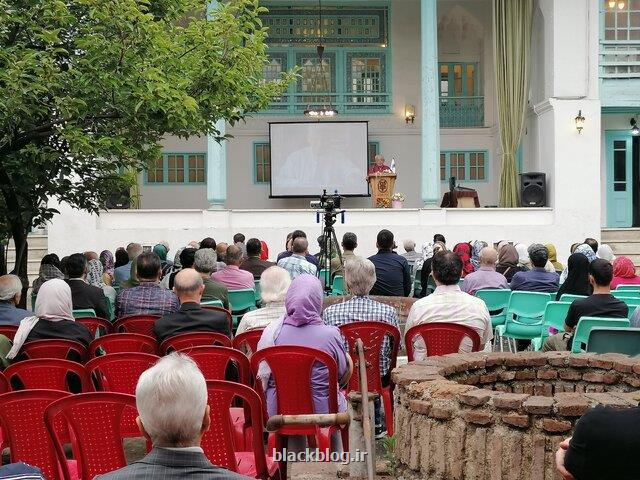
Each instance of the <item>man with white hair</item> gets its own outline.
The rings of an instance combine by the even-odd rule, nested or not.
[[[422,259],[422,254],[414,250],[416,245],[415,241],[408,239],[409,240],[404,240],[403,245],[405,253],[400,256],[404,257],[412,268],[417,260]]]
[[[138,415],[136,422],[143,436],[152,443],[153,447],[150,453],[143,458],[119,470],[95,477],[100,480],[138,480],[157,479],[168,480],[189,478],[198,480],[239,479],[248,478],[213,465],[208,459],[200,446],[203,434],[210,428],[210,411],[207,402],[207,387],[204,377],[194,362],[184,354],[173,353],[160,359],[154,366],[143,372],[138,381],[135,394]]]
[[[461,290],[474,296],[478,290],[485,289],[508,289],[509,285],[505,276],[500,273],[496,272],[496,266],[498,259],[497,251],[491,247],[485,247],[480,251],[479,260],[480,266],[478,270],[469,274],[464,279]]]
[[[236,336],[246,331],[265,327],[271,323],[282,319],[286,313],[284,302],[286,294],[291,283],[291,276],[287,271],[280,267],[276,266],[268,267],[262,274],[260,283],[261,289],[261,298],[264,304],[262,308],[247,312],[243,316],[237,328]]]
[[[212,279],[211,275],[217,271],[217,255],[214,249],[210,248],[201,248],[195,252],[194,269],[199,273],[203,280],[204,288],[201,301],[205,302],[209,301],[220,300],[224,308],[229,309],[228,288],[223,284]]]
[[[22,285],[21,281],[18,276],[9,274],[0,276],[0,325],[18,325],[22,319],[32,315],[28,311],[17,307],[21,299]]]

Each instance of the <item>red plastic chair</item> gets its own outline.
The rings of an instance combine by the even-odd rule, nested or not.
[[[223,312],[227,315],[228,320],[229,324],[229,332],[233,333],[233,318],[231,312],[225,308],[212,305],[202,305],[201,308],[214,311]]]
[[[18,326],[12,325],[0,325],[0,335],[3,335],[10,339],[9,340],[13,341],[14,338],[18,328]]]
[[[189,332],[176,335],[166,339],[160,344],[160,351],[163,356],[173,351],[181,351],[188,354],[188,349],[200,346],[216,346],[231,347],[232,344],[230,339],[224,334],[213,332]]]
[[[328,413],[338,413],[338,377],[336,360],[325,352],[314,348],[299,346],[275,346],[259,350],[251,355],[250,362],[256,385],[266,405],[265,394],[261,387],[262,383],[257,376],[259,366],[263,361],[267,363],[271,371],[271,376],[276,386],[277,413],[285,415],[292,415],[311,414],[315,413],[311,384],[312,369],[316,365],[326,366],[328,377]],[[269,436],[269,452],[273,452],[273,447],[280,451],[286,444],[286,436],[293,435],[306,435],[311,448],[317,447],[323,452],[330,449],[330,436],[333,431],[340,430],[342,437],[344,451],[348,451],[348,429],[344,427],[336,427],[322,428],[315,426],[288,426]]]
[[[112,333],[93,340],[89,346],[89,355],[94,358],[100,355],[119,353],[145,353],[155,355],[158,348],[156,340],[148,336],[134,333]]]
[[[405,335],[405,343],[409,362],[414,360],[414,343],[416,335],[422,337],[426,346],[427,352],[427,356],[440,356],[452,353],[458,353],[462,341],[466,338],[470,338],[472,342],[472,351],[476,352],[480,350],[480,338],[477,332],[471,328],[466,326],[454,323],[438,322],[417,325],[409,329]]]
[[[194,360],[203,374],[206,380],[225,380],[225,374],[230,364],[234,364],[238,372],[238,382],[249,386],[251,370],[248,358],[241,352],[230,347],[208,346],[201,346],[187,349],[179,352],[186,354]]]
[[[81,479],[92,479],[98,475],[119,469],[127,465],[122,439],[127,436],[122,427],[125,420],[133,415],[137,416],[135,396],[109,392],[85,393],[59,399],[49,405],[44,412],[45,424],[59,461],[64,463],[65,453],[63,446],[65,440],[56,432],[55,424],[59,421],[65,421],[72,434],[71,441],[74,457],[78,462],[77,469]],[[65,472],[65,478],[70,479],[68,472]],[[64,473],[66,465],[62,463]]]
[[[113,324],[107,320],[103,318],[97,317],[82,317],[74,320],[78,323],[85,325],[91,332],[95,338],[98,331],[102,337],[103,336],[112,333],[113,333]]]
[[[234,433],[232,429],[232,419],[229,412],[235,398],[240,398],[247,407],[251,421],[257,431],[262,432],[264,424],[262,415],[263,407],[259,395],[250,387],[232,382],[218,380],[216,381],[207,381],[208,397],[208,404],[210,408],[211,424],[210,429],[203,435],[201,445],[207,458],[216,465],[249,477],[264,479],[271,478],[279,478],[280,474],[278,464],[271,458],[266,456],[261,435],[253,435],[252,442],[245,451],[240,451],[234,443]]]
[[[120,317],[113,325],[113,332],[119,332],[136,333],[149,336],[155,339],[155,335],[153,329],[156,320],[162,317],[158,315],[130,315],[128,316]]]
[[[11,365],[3,371],[7,381],[11,382],[14,378],[20,382],[24,389],[46,389],[66,391],[71,392],[68,383],[68,374],[71,373],[75,375],[79,378],[82,392],[89,392],[93,390],[88,374],[83,365],[75,362],[61,359],[46,358],[21,361]]]
[[[72,360],[83,364],[87,358],[87,350],[84,345],[76,341],[61,339],[46,339],[44,340],[38,340],[25,343],[22,347],[19,355],[26,357],[28,359],[54,358]]]
[[[355,346],[358,337],[363,341],[368,390],[379,393],[382,398],[389,437],[393,435],[393,414],[392,385],[383,386],[380,369],[380,360],[382,344],[385,338],[390,338],[392,345],[390,356],[390,372],[396,365],[398,349],[401,337],[398,329],[390,324],[378,321],[358,321],[339,326],[342,336],[346,339],[348,346],[348,351],[354,362],[354,373],[350,379],[347,391],[360,391],[358,370],[358,356]]]
[[[60,480],[64,478],[53,444],[48,436],[44,420],[44,411],[53,401],[70,396],[67,392],[52,390],[25,390],[0,395],[0,421],[5,439],[9,445],[11,462],[21,461],[40,468],[47,479],[52,480]],[[75,461],[67,461],[69,478],[77,479],[77,465]],[[63,435],[67,427],[61,422],[56,425],[56,430]]]
[[[233,348],[239,350],[248,355],[252,354],[252,353],[257,351],[257,345],[262,335],[264,329],[254,329],[242,333],[233,338]]]

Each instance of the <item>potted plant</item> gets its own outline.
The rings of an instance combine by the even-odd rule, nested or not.
[[[391,198],[392,202],[392,208],[396,209],[400,209],[403,208],[404,202],[406,198],[404,194],[397,192],[399,193],[394,193]]]

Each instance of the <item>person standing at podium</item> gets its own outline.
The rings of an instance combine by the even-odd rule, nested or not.
[[[375,164],[368,169],[368,174],[370,175],[378,173],[393,173],[390,167],[385,164],[385,158],[382,154],[378,154],[374,156],[374,160]]]

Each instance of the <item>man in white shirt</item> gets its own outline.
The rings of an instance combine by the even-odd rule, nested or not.
[[[317,267],[305,259],[308,252],[308,242],[306,238],[300,237],[294,240],[292,248],[293,253],[291,256],[283,258],[278,261],[277,266],[285,269],[290,275],[292,280],[302,274],[307,274],[315,276],[317,272]]]
[[[458,285],[461,276],[463,265],[459,256],[453,252],[440,252],[433,257],[432,266],[432,272],[437,289],[430,295],[415,302],[411,308],[406,323],[406,331],[416,325],[435,322],[457,323],[474,329],[480,335],[481,345],[490,350],[493,335],[489,311],[482,300],[461,291]],[[426,348],[422,339],[418,338],[414,343],[414,360],[422,360],[426,355]],[[470,351],[470,346],[464,341],[461,346],[461,351]]]

